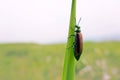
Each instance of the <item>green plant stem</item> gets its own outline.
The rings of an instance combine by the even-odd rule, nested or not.
[[[73,50],[74,36],[70,36],[75,34],[75,29],[76,19],[75,21],[76,15],[76,0],[72,0],[72,5],[71,9],[70,22],[69,27],[68,38],[66,51],[64,63],[63,73],[62,80],[74,80],[75,70],[75,63],[74,52],[73,54],[74,51]]]

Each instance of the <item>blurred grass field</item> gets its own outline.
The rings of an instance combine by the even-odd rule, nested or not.
[[[62,75],[63,65],[65,53],[66,45],[64,44],[50,44],[48,45],[32,44],[18,43],[20,44],[15,43],[17,44],[0,44],[0,80],[60,80],[62,79]],[[75,80],[120,80],[120,42],[85,42],[84,45],[84,50],[80,60],[77,62],[76,63],[76,67],[75,74],[76,72]]]

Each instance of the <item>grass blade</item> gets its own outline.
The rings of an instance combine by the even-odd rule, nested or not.
[[[73,54],[74,51],[73,50],[74,36],[70,36],[75,34],[75,30],[76,18],[75,20],[76,16],[76,0],[72,0],[71,12],[70,19],[69,30],[68,34],[68,38],[66,52],[65,56],[64,63],[63,73],[62,80],[74,80],[75,68],[75,63],[74,52]]]

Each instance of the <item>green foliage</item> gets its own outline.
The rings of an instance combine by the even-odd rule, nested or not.
[[[61,78],[64,59],[65,49],[66,45],[64,44],[43,45],[33,44],[0,44],[0,80],[59,80],[63,79]],[[97,43],[89,42],[85,42],[84,45],[84,50],[80,60],[77,62],[75,70],[75,80],[107,80],[107,79],[104,78],[110,78],[109,80],[120,80],[120,57],[120,42],[105,42]]]
[[[63,63],[61,63],[63,59],[60,59],[63,57],[63,53],[65,50],[65,45],[61,44],[51,45],[47,45],[29,44],[1,44],[0,47],[0,80],[60,80],[60,77],[62,66]]]

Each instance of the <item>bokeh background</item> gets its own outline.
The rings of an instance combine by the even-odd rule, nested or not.
[[[63,65],[65,52],[68,33],[69,23],[71,4],[71,0],[1,0],[0,3],[0,80],[61,80],[62,72]],[[80,61],[76,62],[76,72],[75,80],[120,80],[120,68],[119,70],[120,65],[119,61],[120,53],[119,46],[120,48],[120,9],[119,11],[120,5],[120,0],[77,0],[77,12],[76,17],[77,23],[81,16],[82,19],[80,24],[83,36],[84,42],[84,49],[83,54]]]

